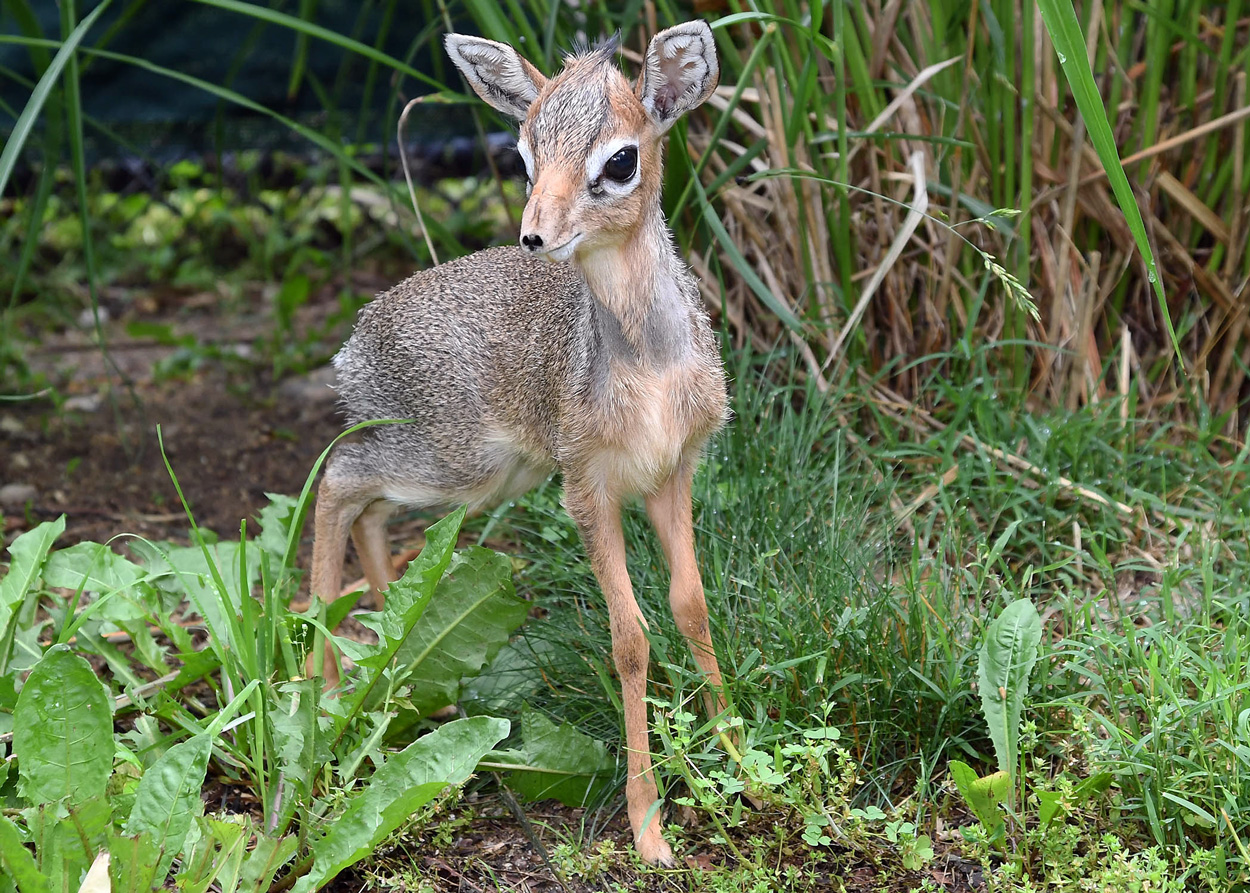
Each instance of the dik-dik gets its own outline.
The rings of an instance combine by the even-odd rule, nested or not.
[[[346,542],[350,533],[371,586],[379,594],[395,579],[383,525],[396,506],[431,508],[467,504],[471,510],[516,497],[559,470],[567,509],[575,521],[609,609],[614,662],[621,681],[626,726],[628,811],[638,851],[647,862],[671,865],[671,849],[661,836],[649,751],[645,696],[649,646],[627,571],[620,513],[624,500],[642,495],[671,570],[670,602],[676,622],[711,685],[706,707],[720,713],[725,705],[693,543],[691,480],[706,441],[726,421],[726,384],[716,339],[701,306],[696,282],[675,250],[661,210],[662,136],[680,116],[705,101],[717,85],[719,70],[711,30],[701,21],[661,31],[649,44],[641,77],[633,85],[618,71],[614,42],[568,57],[561,72],[548,79],[506,44],[449,34],[445,49],[477,94],[494,108],[521,121],[518,146],[530,182],[518,246],[486,250],[414,275],[364,308],[350,339],[336,358],[338,386],[349,421],[408,418],[412,423],[367,428],[360,441],[338,445],[329,462],[317,501],[312,590],[324,600],[339,593]],[[339,679],[334,657],[327,652],[326,675],[331,685]]]

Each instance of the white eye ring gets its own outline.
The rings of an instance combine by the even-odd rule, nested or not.
[[[602,144],[594,149],[587,158],[586,173],[590,193],[595,196],[600,196],[606,193],[624,196],[636,188],[640,180],[641,164],[636,162],[633,174],[629,179],[623,182],[613,180],[609,177],[605,177],[604,168],[609,161],[623,149],[632,148],[638,153],[639,147],[638,140],[633,138],[620,138]]]
[[[527,182],[531,187],[534,182],[534,161],[531,150],[526,141],[523,139],[518,141],[516,148],[522,159],[525,169]]]

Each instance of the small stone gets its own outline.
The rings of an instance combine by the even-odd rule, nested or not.
[[[22,483],[10,483],[0,487],[0,507],[11,509],[23,509],[27,503],[34,501],[38,494],[37,490],[33,485]]]
[[[81,328],[90,330],[94,330],[96,323],[96,312],[91,308],[85,308],[78,314],[78,323]],[[100,325],[106,324],[110,320],[110,315],[106,307],[100,306],[98,310]]]
[[[77,395],[67,398],[61,407],[64,411],[88,413],[93,413],[99,410],[103,400],[99,394],[86,394],[84,395]]]

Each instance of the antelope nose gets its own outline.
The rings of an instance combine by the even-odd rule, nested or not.
[[[543,247],[543,240],[541,236],[537,234],[526,234],[521,237],[522,245],[531,251],[535,251]]]

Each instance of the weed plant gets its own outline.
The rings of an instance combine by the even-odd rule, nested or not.
[[[993,621],[1020,598],[1035,603],[1042,625],[1041,658],[1023,699],[1019,761],[1001,837],[968,827],[960,837],[997,889],[1240,889],[1248,882],[1246,637],[1245,354],[1246,199],[1250,195],[1244,80],[1250,69],[1239,0],[1130,3],[782,3],[739,4],[716,24],[724,81],[706,116],[674,140],[666,209],[731,343],[736,420],[713,445],[696,485],[699,552],[739,727],[738,767],[757,787],[781,792],[777,824],[784,842],[878,853],[885,844],[924,863],[923,837],[944,845],[932,817],[955,792],[942,767],[953,756],[987,772],[999,763],[978,688],[978,649]],[[519,586],[541,611],[466,690],[467,712],[523,718],[543,737],[547,716],[613,741],[620,721],[604,616],[574,531],[551,484],[475,529],[517,543]],[[61,41],[23,34],[41,76],[0,157],[0,194],[12,214],[0,232],[15,261],[5,333],[12,327],[49,208],[79,291],[93,308],[117,267],[100,241],[99,218],[131,209],[93,203],[82,151],[84,116],[75,86],[90,58],[109,51],[91,43],[98,15],[63,3]],[[695,718],[699,681],[668,625],[664,565],[639,512],[627,519],[632,574],[652,630],[662,781],[705,816],[755,871],[759,841],[735,836],[744,811],[713,725]],[[686,14],[666,2],[620,6],[466,2],[429,17],[521,46],[546,71],[578,36],[624,30],[626,45]],[[322,209],[350,233],[358,187],[402,208],[397,189],[323,134],[286,122],[333,159],[339,210]],[[279,326],[321,274],[315,254],[261,240],[258,269],[283,281],[273,312]],[[208,5],[275,26],[346,49],[416,81],[407,62],[263,6],[204,0]],[[58,638],[75,629],[123,684],[140,692],[143,680],[72,597],[48,603]],[[205,730],[189,694],[153,722],[137,722],[133,742],[156,760]],[[17,672],[45,655],[26,586],[6,617],[3,672]],[[56,166],[45,164],[27,197],[5,193],[19,150],[30,139],[69,163],[74,195],[54,191]],[[218,757],[247,773],[270,745],[241,727]],[[233,607],[258,570],[216,544]],[[439,246],[462,250],[464,221],[432,210]],[[229,102],[248,105],[235,91],[125,59]],[[215,704],[231,704],[245,689],[242,663],[213,692]],[[125,616],[139,661],[158,657],[136,617]],[[1051,795],[1070,807],[1059,825],[1041,819]],[[525,741],[493,758],[500,771],[517,766]],[[278,624],[267,641],[273,659],[285,643]],[[356,255],[350,235],[339,244],[345,264]],[[21,358],[5,335],[0,356]]]

